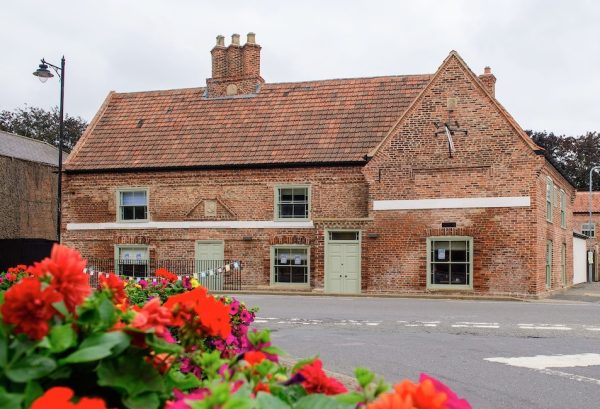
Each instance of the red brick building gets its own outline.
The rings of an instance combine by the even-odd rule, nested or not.
[[[542,149],[533,143],[494,97],[495,77],[488,68],[477,77],[454,50],[433,74],[409,75],[269,84],[260,75],[260,49],[251,33],[243,47],[235,34],[226,48],[220,35],[212,52],[212,74],[205,87],[133,93],[110,93],[68,160],[64,185],[64,243],[79,248],[86,257],[126,258],[239,259],[244,262],[243,281],[246,288],[279,288],[344,293],[459,291],[476,294],[537,295],[571,284],[574,187],[546,160]]]
[[[599,257],[600,251],[600,243],[597,229],[600,224],[600,192],[592,192],[591,202],[592,206],[592,217],[590,225],[590,196],[589,192],[577,192],[573,208],[574,226],[574,230],[579,233],[583,234],[588,237],[587,242],[587,247],[588,251],[592,251],[593,263],[593,281],[600,281]]]

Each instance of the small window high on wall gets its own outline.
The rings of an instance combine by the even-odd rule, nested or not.
[[[118,221],[148,221],[148,193],[147,189],[124,189],[118,191]]]

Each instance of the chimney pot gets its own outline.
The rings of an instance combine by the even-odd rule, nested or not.
[[[224,46],[224,36],[222,35],[218,35],[216,38],[216,46]]]
[[[238,34],[233,34],[232,37],[231,41],[232,45],[240,45],[240,35]]]
[[[255,44],[256,42],[256,37],[255,33],[251,32],[250,31],[247,35],[247,43],[251,44]]]
[[[493,72],[491,72],[491,67],[487,66],[484,69],[484,73],[485,75],[489,75]]]

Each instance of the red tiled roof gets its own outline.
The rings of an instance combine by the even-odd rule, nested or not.
[[[576,192],[576,196],[573,208],[574,213],[589,213],[589,192],[582,192]],[[600,212],[600,192],[594,191],[596,192],[592,192],[592,212]]]
[[[65,166],[66,170],[102,170],[109,169],[277,164],[358,162],[381,141],[394,123],[430,80],[431,75],[410,75],[367,78],[330,80],[294,83],[264,84],[257,94],[223,98],[204,98],[205,88],[197,88],[161,91],[111,94],[71,155]]]

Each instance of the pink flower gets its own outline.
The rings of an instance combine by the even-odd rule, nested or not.
[[[235,300],[230,305],[230,315],[236,315],[239,311],[240,304],[239,301]]]
[[[253,321],[254,318],[253,318],[252,314],[247,311],[248,310],[243,310],[240,315],[240,318],[244,324],[248,325],[249,324]]]

